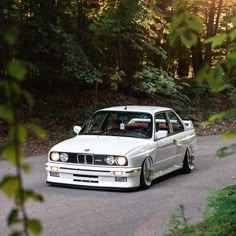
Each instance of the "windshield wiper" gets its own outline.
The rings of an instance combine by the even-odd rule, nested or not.
[[[80,134],[82,135],[101,135],[103,134],[99,131],[86,131],[82,133]]]

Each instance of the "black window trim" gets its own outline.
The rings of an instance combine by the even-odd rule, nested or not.
[[[164,114],[165,118],[166,119],[169,131],[168,130],[168,135],[167,137],[171,136],[173,132],[172,127],[170,123],[169,119],[167,115],[167,111],[168,112],[173,110],[165,110],[157,112],[154,114],[153,122],[154,122],[153,128],[154,130],[153,138],[154,136],[154,141],[157,141],[156,137],[155,139],[156,129],[156,123],[155,121],[156,115],[160,114]]]
[[[185,127],[184,123],[183,123],[181,118],[180,117],[176,112],[172,110],[168,110],[167,112],[166,110],[166,116],[168,120],[169,124],[171,128],[171,134],[169,135],[174,135],[185,131]],[[170,121],[170,119],[168,115],[168,112],[173,112],[176,116],[180,123],[181,123],[183,130],[178,132],[174,132],[173,127]]]

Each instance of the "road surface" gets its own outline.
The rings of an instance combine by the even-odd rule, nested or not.
[[[41,219],[44,229],[42,235],[49,236],[53,235],[58,236],[124,236],[128,235],[141,236],[145,235],[150,236],[163,236],[170,218],[180,204],[184,205],[186,212],[186,216],[190,218],[190,222],[194,223],[200,221],[206,204],[206,199],[210,192],[216,189],[222,188],[228,185],[235,184],[235,181],[231,179],[236,173],[236,155],[232,155],[226,158],[220,160],[215,157],[215,153],[218,148],[228,145],[234,141],[225,142],[218,136],[198,137],[198,149],[196,157],[196,168],[191,174],[185,175],[176,172],[156,180],[148,190],[128,192],[78,189],[48,186],[45,182],[46,180],[45,165],[47,158],[46,156],[28,157],[26,161],[32,166],[32,170],[31,174],[25,177],[25,187],[35,189],[42,194],[45,199],[44,203],[39,203],[29,202],[27,206],[29,215]],[[13,203],[0,193],[0,236],[8,236],[9,230],[6,225],[6,217]],[[14,171],[14,169],[5,161],[0,161],[0,180],[4,174]]]

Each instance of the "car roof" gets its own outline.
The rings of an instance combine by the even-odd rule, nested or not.
[[[125,105],[123,106],[116,106],[102,109],[99,111],[124,111],[141,112],[145,112],[153,114],[157,112],[159,112],[169,110],[173,110],[171,109],[166,107],[154,106],[149,106],[133,105]]]

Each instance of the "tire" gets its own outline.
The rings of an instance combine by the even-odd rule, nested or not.
[[[151,176],[152,174],[152,159],[149,157],[147,157],[144,161],[142,165],[141,175],[140,176],[140,189],[148,189],[150,186],[152,182]]]
[[[189,149],[187,149],[185,155],[185,159],[184,157],[182,172],[186,174],[190,173],[195,167],[195,161],[194,154],[193,156]]]

